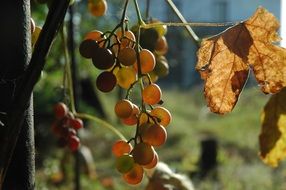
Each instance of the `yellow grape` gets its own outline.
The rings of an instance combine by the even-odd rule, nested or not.
[[[133,84],[136,80],[136,73],[133,68],[129,67],[123,67],[119,69],[116,74],[117,82],[117,84],[121,87],[125,89],[128,89],[132,83]]]
[[[119,118],[127,118],[131,116],[133,112],[133,103],[130,101],[126,99],[121,99],[123,100],[119,100],[116,104],[114,110],[116,114]]]
[[[153,54],[150,50],[146,49],[142,49],[139,53],[141,69],[142,74],[146,74],[150,72],[154,69],[156,63],[155,58]],[[138,66],[137,61],[134,65],[134,68],[137,72],[138,70]]]
[[[142,97],[144,102],[150,105],[153,105],[159,103],[159,101],[160,101],[162,97],[162,93],[160,88],[157,84],[151,83],[151,84],[145,87],[142,93]]]
[[[166,35],[167,31],[167,26],[165,25],[158,25],[153,28],[158,32],[159,36],[163,36]],[[152,23],[158,23],[158,24],[162,23],[162,22],[156,19],[155,19],[150,22]]]

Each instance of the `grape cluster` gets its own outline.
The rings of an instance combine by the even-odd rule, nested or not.
[[[153,76],[159,77],[164,76],[168,73],[168,65],[164,55],[168,49],[168,45],[164,36],[166,33],[166,28],[160,25],[160,27],[143,30],[140,38],[135,36],[133,32],[139,32],[135,30],[130,30],[125,27],[116,27],[113,31],[104,33],[98,30],[94,30],[86,34],[80,45],[79,50],[80,54],[85,58],[90,59],[95,67],[101,71],[96,80],[96,85],[99,90],[106,93],[112,91],[116,85],[127,90],[126,97],[118,101],[114,108],[115,114],[125,125],[136,126],[136,135],[127,141],[119,140],[113,146],[112,151],[116,158],[116,167],[119,172],[123,174],[123,179],[128,183],[133,185],[140,183],[144,175],[144,169],[149,169],[155,167],[159,159],[157,154],[154,148],[162,145],[166,142],[167,136],[166,128],[171,121],[172,117],[169,111],[162,106],[162,92],[159,86],[154,83],[155,79]],[[132,89],[138,87],[140,90],[140,103],[131,100]],[[144,40],[149,39],[148,35],[155,32],[154,45]]]
[[[55,120],[52,125],[52,131],[58,138],[58,143],[60,147],[63,147],[68,146],[70,150],[74,152],[74,151],[78,150],[78,149],[80,145],[80,140],[77,135],[77,131],[82,128],[83,128],[83,122],[80,118],[75,118],[73,114],[71,113],[65,103],[60,102],[56,104],[55,103],[54,108]]]
[[[170,124],[172,117],[169,111],[165,108],[158,104],[161,100],[162,94],[160,87],[154,83],[151,83],[146,85],[142,91],[142,97],[143,105],[139,107],[127,99],[119,100],[116,104],[114,110],[116,114],[125,125],[137,125],[135,137],[127,141],[120,140],[115,143],[112,148],[112,152],[116,158],[116,167],[119,172],[123,174],[123,178],[127,183],[135,185],[141,182],[143,178],[143,173],[144,169],[150,169],[155,167],[159,159],[154,147],[162,146],[166,141],[167,137],[166,127]],[[145,109],[148,104],[151,109]],[[134,147],[130,144],[133,140]]]
[[[167,26],[162,24],[159,20],[155,19],[151,19],[153,20],[147,21],[152,24],[156,24],[157,23],[158,25],[152,28],[145,29],[141,29],[140,36],[140,46],[149,50],[155,55],[156,63],[155,67],[153,71],[149,73],[151,78],[153,82],[155,82],[160,78],[167,76],[169,73],[169,65],[167,60],[165,56],[168,51],[168,43],[165,36],[167,32]],[[134,26],[132,29],[132,31],[137,34],[138,26]]]

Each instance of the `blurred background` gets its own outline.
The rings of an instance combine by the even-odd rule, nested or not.
[[[233,112],[223,116],[210,113],[205,103],[203,92],[203,84],[199,74],[195,71],[197,47],[187,32],[184,27],[168,27],[167,38],[169,49],[166,55],[170,69],[169,75],[157,81],[163,92],[164,107],[171,111],[173,118],[171,125],[167,128],[168,134],[168,141],[163,147],[158,149],[160,160],[168,164],[173,171],[185,175],[192,180],[196,189],[202,189],[251,190],[255,189],[264,190],[279,190],[286,189],[286,164],[282,162],[278,168],[272,168],[264,164],[259,157],[258,135],[260,134],[260,112],[270,96],[262,93],[252,75],[249,79]],[[81,189],[87,190],[92,189],[102,190],[107,189],[123,190],[136,189],[145,189],[148,178],[144,179],[143,183],[137,186],[129,186],[122,181],[121,176],[116,170],[114,164],[114,158],[111,153],[111,146],[118,138],[109,130],[93,122],[85,121],[85,129],[79,132],[83,147],[81,153],[81,167],[79,171],[74,169],[74,155],[68,150],[57,147],[57,140],[51,133],[51,127],[54,117],[51,109],[55,103],[63,100],[64,94],[62,83],[64,61],[62,43],[61,39],[57,37],[48,57],[45,68],[34,92],[35,105],[36,149],[37,168],[36,179],[36,189],[42,190],[57,189],[61,190],[73,189],[75,172],[80,172]],[[107,0],[108,6],[107,14],[102,17],[94,17],[87,11],[87,0],[76,1],[73,7],[73,11],[66,15],[66,25],[70,24],[71,14],[73,19],[77,81],[78,111],[91,114],[106,120],[118,129],[129,139],[134,133],[134,128],[124,126],[118,122],[113,111],[114,104],[123,93],[118,87],[108,94],[97,91],[95,87],[95,80],[99,73],[89,61],[81,57],[78,52],[78,46],[86,33],[95,29],[102,31],[112,30],[120,20],[123,7],[124,0]],[[263,6],[275,15],[282,24],[281,35],[286,39],[286,2],[282,0],[271,1],[267,0],[202,0],[198,1],[182,0],[173,0],[188,22],[197,22],[218,23],[243,21],[252,15],[258,6]],[[140,0],[139,4],[144,18],[149,17],[165,22],[180,22],[172,10],[164,0],[151,0],[148,13],[146,5],[147,0]],[[38,4],[32,1],[32,16],[38,26],[42,26],[48,11],[47,5]],[[193,27],[194,31],[202,38],[217,34],[227,28],[223,27]],[[127,12],[131,27],[136,23],[136,15],[132,1]]]

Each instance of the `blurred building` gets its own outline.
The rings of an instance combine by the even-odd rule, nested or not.
[[[280,10],[281,0],[202,0],[196,1],[194,0],[173,0],[173,1],[185,17],[190,22],[233,22],[245,20],[253,14],[258,6],[263,6],[271,12],[280,20]],[[169,27],[167,37],[169,45],[168,59],[171,67],[169,76],[165,79],[161,81],[162,85],[166,84],[167,86],[178,85],[183,88],[187,88],[195,85],[201,82],[201,80],[198,74],[195,70],[197,48],[186,31],[185,31],[183,27]],[[168,21],[179,22],[176,16],[168,5],[164,0],[150,0],[150,15],[163,21]],[[224,27],[193,27],[199,37],[204,37],[216,34],[224,30]],[[144,10],[146,0],[140,1],[142,10]]]

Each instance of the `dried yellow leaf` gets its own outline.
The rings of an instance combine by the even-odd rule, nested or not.
[[[256,78],[264,93],[275,93],[281,90],[286,84],[286,50],[271,43],[279,40],[276,30],[278,29],[279,24],[275,17],[265,9],[260,7],[251,18],[232,27],[214,37],[203,40],[197,54],[198,56],[198,62],[196,68],[200,73],[205,82],[205,95],[208,105],[212,112],[223,114],[230,112],[234,107],[249,75],[249,68],[253,69]]]
[[[271,97],[268,102],[265,106],[261,117],[262,121],[262,128],[261,133],[259,137],[260,147],[260,155],[262,159],[266,164],[276,167],[279,161],[286,158],[286,100],[285,102],[286,96],[286,88],[285,88],[276,94]]]

